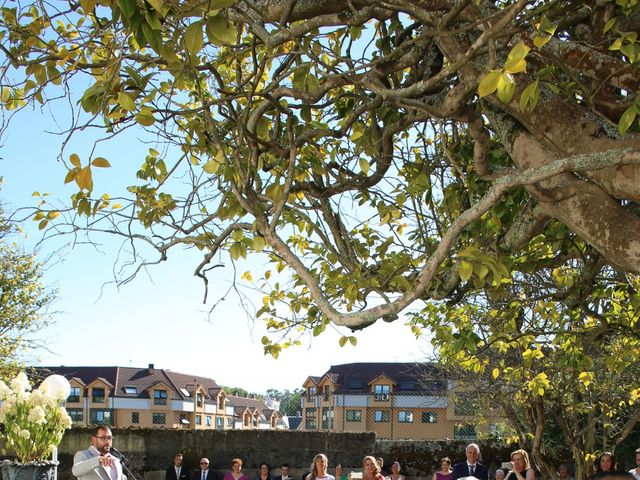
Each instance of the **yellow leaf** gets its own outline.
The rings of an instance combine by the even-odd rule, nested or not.
[[[75,179],[79,171],[79,169],[78,168],[74,168],[70,170],[66,174],[64,182],[65,184],[69,183]]]
[[[77,154],[74,153],[70,155],[70,163],[76,167],[78,167],[78,169],[81,165],[79,157]]]
[[[467,281],[471,276],[473,272],[473,266],[471,263],[464,260],[461,260],[458,267],[458,271],[460,278],[463,282]]]
[[[80,170],[78,174],[75,179],[77,184],[80,189],[85,189],[91,191],[93,186],[92,181],[92,173],[89,165]]]
[[[109,162],[105,158],[101,157],[97,157],[92,161],[92,165],[96,167],[107,168],[111,166]]]
[[[489,95],[495,92],[498,87],[498,83],[502,74],[502,70],[492,70],[483,77],[480,81],[478,88],[478,96],[483,97]]]
[[[498,368],[494,368],[492,372],[492,377],[495,381],[499,376],[500,374],[500,370]]]
[[[59,216],[60,216],[60,212],[58,211],[51,211],[47,216],[47,217],[49,220],[53,220]]]
[[[505,64],[505,70],[511,73],[515,73],[519,71],[524,71],[526,68],[526,63],[524,60],[531,48],[520,41],[511,51],[508,56],[507,60]],[[524,69],[522,69],[522,62],[524,62]]]
[[[241,277],[242,279],[251,282],[252,280],[252,275],[250,271],[247,271],[243,273]]]
[[[121,208],[122,208],[122,204],[118,203],[114,204],[113,204],[111,208],[113,209],[111,210],[117,210]]]
[[[505,71],[499,78],[498,83],[498,90],[497,94],[499,98],[502,102],[507,103],[511,100],[515,91],[515,82],[511,74]]]

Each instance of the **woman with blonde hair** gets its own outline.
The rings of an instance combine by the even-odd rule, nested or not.
[[[376,458],[372,456],[365,456],[363,460],[363,480],[383,480],[384,478],[381,474],[381,468]]]
[[[306,480],[335,480],[335,476],[328,474],[328,457],[322,453],[318,453],[314,458],[311,466],[309,475],[307,475]]]
[[[511,461],[512,469],[504,480],[535,480],[536,476],[534,470],[531,468],[528,453],[522,448],[511,453]]]

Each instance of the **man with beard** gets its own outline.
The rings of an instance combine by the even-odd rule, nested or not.
[[[110,428],[106,426],[99,426],[96,431],[92,436],[91,446],[86,450],[79,451],[75,454],[72,472],[79,480],[127,480],[122,471],[122,465],[118,459],[110,454],[113,438]]]

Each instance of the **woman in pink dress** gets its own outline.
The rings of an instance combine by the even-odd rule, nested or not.
[[[234,458],[231,462],[231,467],[230,471],[226,472],[224,475],[223,480],[249,480],[249,477],[245,474],[241,472],[242,466],[242,460],[238,458]]]
[[[439,467],[440,469],[435,472],[433,476],[433,480],[452,480],[453,476],[451,466],[451,462],[449,457],[445,457],[440,460]]]

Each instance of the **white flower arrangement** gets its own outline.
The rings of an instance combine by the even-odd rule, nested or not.
[[[10,383],[10,387],[0,380],[0,422],[4,427],[4,436],[6,440],[6,449],[13,452],[21,463],[45,461],[59,444],[65,430],[71,427],[72,421],[65,408],[60,404],[68,397],[70,389],[68,381],[60,375],[53,375],[45,379],[37,389],[33,390],[25,373],[21,371]]]

